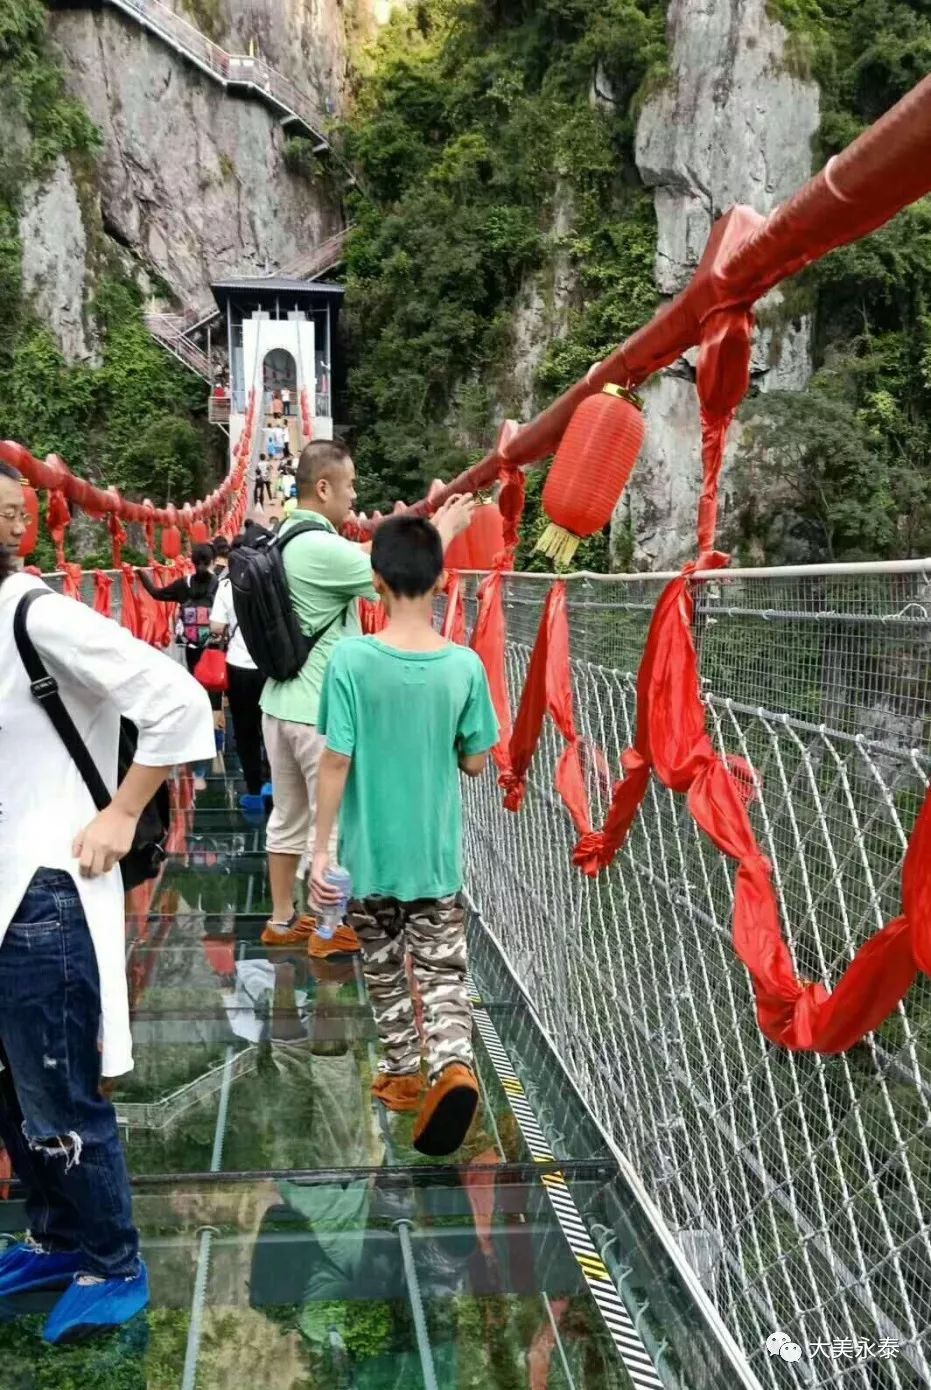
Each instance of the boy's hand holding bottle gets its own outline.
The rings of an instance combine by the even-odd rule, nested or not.
[[[317,934],[324,939],[331,938],[344,918],[351,894],[352,881],[347,870],[338,865],[331,865],[328,850],[322,850],[314,854],[310,878],[311,905],[318,917]]]

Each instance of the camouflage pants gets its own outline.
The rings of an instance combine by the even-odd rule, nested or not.
[[[445,1066],[454,1061],[473,1067],[471,1007],[465,982],[466,963],[465,912],[454,897],[418,900],[406,903],[388,897],[372,897],[349,904],[348,919],[361,941],[365,979],[384,1055],[380,1069],[396,1076],[420,1071],[421,1047],[405,965],[406,953],[410,954],[413,972],[423,1000],[425,1049],[429,1081],[433,1082]]]

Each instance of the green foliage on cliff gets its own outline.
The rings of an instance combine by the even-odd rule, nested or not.
[[[817,370],[807,394],[798,398],[760,397],[746,412],[752,423],[742,455],[750,474],[743,530],[752,551],[776,560],[892,558],[931,552],[931,203],[927,199],[866,240],[834,253],[809,271],[802,281],[815,310]],[[819,162],[843,148],[931,70],[931,12],[925,0],[770,0],[770,11],[789,27],[794,57],[804,57],[822,89],[823,119],[818,141]],[[764,461],[771,477],[777,469],[786,486],[786,515],[776,517],[754,502]]]
[[[29,130],[29,142],[16,141],[15,133],[4,128],[3,169],[0,186],[6,193],[10,179],[44,172],[59,154],[94,150],[99,142],[98,132],[81,107],[65,93],[61,71],[47,54],[45,42],[47,11],[41,0],[3,0],[0,10],[0,74],[2,78],[4,114],[9,118],[19,117]]]
[[[0,427],[0,438],[16,438],[38,456],[58,452],[80,474],[138,497],[149,494],[154,501],[179,500],[209,489],[207,461],[211,444],[206,425],[206,387],[155,343],[144,326],[142,297],[103,237],[93,197],[82,197],[90,265],[98,276],[95,295],[87,311],[86,336],[99,344],[95,362],[68,363],[23,292],[18,226],[24,189],[42,180],[60,156],[71,162],[79,190],[93,185],[98,132],[81,108],[65,93],[62,75],[46,43],[47,9],[39,0],[2,0],[0,7],[0,120],[5,134],[0,152]]]
[[[531,280],[552,310],[555,265],[560,261],[574,279],[565,333],[544,357],[537,382],[539,404],[563,388],[651,313],[656,301],[651,272],[655,238],[652,208],[633,167],[632,144],[636,95],[662,72],[666,5],[656,0],[422,0],[389,24],[362,64],[356,112],[345,139],[363,191],[349,195],[356,230],[349,246],[347,297],[352,366],[350,384],[353,417],[363,425],[357,450],[366,506],[386,506],[400,496],[413,501],[433,476],[450,477],[491,445],[500,415],[521,410],[513,378],[513,319],[518,293]],[[604,564],[606,546],[600,537],[580,562]]]

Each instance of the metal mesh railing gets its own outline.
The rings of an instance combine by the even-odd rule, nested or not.
[[[729,942],[734,868],[695,830],[684,801],[653,781],[628,843],[609,871],[592,881],[571,867],[574,828],[552,785],[562,739],[548,720],[520,814],[507,813],[490,774],[468,788],[468,889],[599,1120],[636,1169],[763,1384],[901,1389],[931,1381],[931,985],[923,977],[880,1030],[842,1057],[793,1054],[767,1043],[756,1024],[749,981]],[[762,850],[771,858],[785,929],[799,974],[834,985],[860,943],[899,911],[902,854],[931,773],[931,564],[926,573],[718,578],[697,590],[696,633],[711,735],[721,753],[743,755],[756,770],[758,796],[750,811]],[[602,824],[623,750],[634,741],[636,672],[661,583],[652,578],[579,578],[568,583],[574,695],[595,825]],[[549,580],[523,574],[505,580],[509,683],[516,708]]]

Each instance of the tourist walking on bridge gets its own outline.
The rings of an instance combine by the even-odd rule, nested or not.
[[[361,941],[366,981],[384,1054],[372,1092],[391,1110],[419,1110],[412,1143],[425,1154],[446,1155],[461,1147],[477,1105],[478,1088],[473,1068],[471,1011],[466,984],[466,914],[458,898],[463,883],[460,775],[479,776],[499,733],[483,663],[473,651],[439,636],[432,624],[433,603],[442,580],[443,550],[437,530],[425,519],[403,515],[386,520],[375,533],[371,559],[376,586],[388,610],[389,622],[378,636],[343,641],[330,658],[320,701],[317,735],[327,743],[320,761],[312,887],[315,900],[323,904],[334,897],[325,875],[332,859],[332,834],[340,811],[340,862],[351,875],[353,896],[348,916]],[[420,1042],[406,972],[408,951],[423,1002],[426,1061],[430,1088],[424,1100]]]
[[[214,738],[208,699],[184,668],[83,604],[56,594],[39,578],[11,571],[6,551],[0,582],[0,1011],[0,1135],[24,1189],[29,1233],[0,1256],[0,1299],[41,1290],[63,1291],[45,1323],[45,1340],[56,1343],[121,1325],[147,1306],[148,1285],[132,1215],[129,1181],[112,1104],[102,1091],[102,1078],[119,1076],[133,1067],[125,963],[123,883],[119,863],[132,847],[140,816],[174,765],[211,756]],[[56,690],[112,799],[99,813],[84,778],[44,704]],[[0,463],[0,547],[17,547],[26,525],[21,478]],[[133,761],[117,787],[120,718],[130,719],[139,732]],[[24,636],[48,671],[41,690],[32,686],[23,658]]]
[[[230,576],[227,572],[220,581],[210,615],[211,633],[225,642],[229,685],[228,699],[236,747],[241,762],[246,791],[240,798],[240,805],[248,814],[259,815],[265,810],[262,790],[267,778],[263,764],[262,721],[260,702],[264,680],[247,648],[235,614]],[[244,543],[238,536],[231,547],[235,549]]]
[[[297,507],[279,529],[282,536],[299,523],[314,528],[296,538],[282,552],[290,598],[302,632],[318,639],[298,675],[285,682],[267,681],[262,698],[264,738],[272,774],[274,805],[266,834],[273,910],[261,939],[268,945],[284,945],[312,937],[313,918],[301,918],[294,905],[295,880],[303,857],[309,858],[313,847],[318,765],[325,741],[317,728],[320,694],[327,663],[338,641],[361,633],[358,597],[376,598],[369,549],[338,535],[356,500],[354,463],[342,440],[310,442],[301,453],[296,475]],[[471,523],[472,499],[452,498],[437,515],[436,524],[444,547]],[[354,932],[344,925],[326,942],[315,935],[310,941],[310,953],[321,956],[359,948]],[[331,845],[335,852],[335,825]]]
[[[260,457],[256,467],[253,500],[253,506],[264,508],[266,493],[270,493],[269,479],[270,475],[270,468],[264,452]]]

